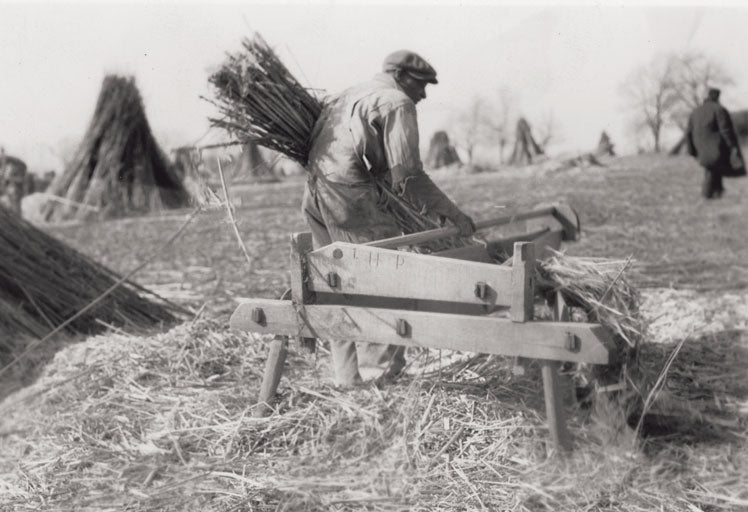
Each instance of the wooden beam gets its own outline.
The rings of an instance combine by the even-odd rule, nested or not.
[[[308,289],[316,292],[349,295],[368,295],[385,297],[452,302],[492,306],[509,306],[511,302],[512,269],[493,264],[459,260],[431,255],[413,253],[340,242],[336,242],[307,254]]]
[[[551,215],[533,218],[528,220],[526,224],[526,231],[531,232],[546,228],[552,231],[561,231],[561,240],[566,241],[573,241],[578,239],[580,235],[580,227],[579,218],[575,210],[566,204],[561,203],[551,205],[545,204],[538,206],[541,208],[552,207]],[[552,248],[557,249],[561,246],[559,241],[558,245]]]
[[[399,236],[375,241],[364,244],[372,247],[389,248],[393,248],[411,245],[416,245],[430,241],[459,235],[459,229],[455,226],[449,226],[406,235]],[[527,212],[504,216],[492,219],[488,219],[475,222],[476,228],[480,229],[515,223],[525,220],[554,214],[555,207],[551,206]]]
[[[535,259],[534,244],[531,242],[517,242],[514,246],[511,285],[512,295],[511,300],[510,317],[513,322],[525,322],[532,320],[534,303],[534,283]]]
[[[306,284],[304,277],[306,273],[306,255],[313,250],[312,241],[312,234],[309,232],[294,233],[291,237],[291,250],[290,257],[291,261],[290,272],[292,296],[292,300],[298,304],[304,304],[309,302],[312,294]]]
[[[511,255],[514,247],[514,244],[518,242],[528,242],[536,240],[550,231],[548,227],[544,227],[535,231],[513,235],[508,237],[497,239],[488,240],[488,249],[491,253],[499,251]]]
[[[566,204],[557,204],[554,209],[553,215],[556,220],[563,226],[564,232],[563,240],[568,241],[578,240],[581,234],[581,224],[578,215],[575,210]]]
[[[469,245],[467,246],[455,248],[433,253],[434,256],[441,257],[494,264],[494,262],[490,256],[486,247],[482,245]]]
[[[230,326],[235,329],[270,334],[300,335],[322,338],[433,348],[554,360],[608,364],[614,346],[611,333],[598,324],[570,322],[536,322],[516,323],[508,319],[489,316],[469,316],[456,314],[330,305],[306,305],[302,320],[290,302],[265,299],[244,299],[231,317]],[[398,335],[398,326],[407,326],[407,336]]]
[[[559,382],[560,378],[558,374],[559,362],[546,359],[541,361],[541,371],[543,379],[546,417],[552,441],[556,450],[560,452],[571,450],[571,442],[566,425],[566,421],[561,394],[563,388]]]
[[[263,378],[256,408],[253,413],[254,417],[266,417],[272,410],[270,403],[275,396],[282,374],[287,354],[288,336],[278,336],[271,342],[264,372]]]
[[[536,252],[535,254],[536,260],[542,260],[552,255],[552,250],[559,250],[563,239],[564,233],[562,230],[555,230],[553,231],[546,231],[545,233],[534,240],[536,248]]]
[[[291,299],[293,303],[299,306],[312,302],[313,292],[308,288],[306,276],[308,272],[307,267],[307,256],[313,249],[313,240],[311,232],[294,233],[291,237],[290,269],[291,289]],[[316,340],[312,338],[296,337],[300,345],[310,352],[316,351]]]
[[[557,452],[569,451],[573,447],[566,423],[566,416],[563,406],[563,395],[565,390],[569,392],[569,378],[560,376],[558,372],[561,365],[556,361],[546,359],[541,361],[541,370],[543,379],[545,404],[547,421],[552,441]],[[560,291],[557,291],[555,296],[554,311],[554,320],[568,322],[570,318],[569,309]]]

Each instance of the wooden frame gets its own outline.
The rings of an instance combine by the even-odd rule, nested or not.
[[[417,234],[362,245],[337,242],[312,251],[310,233],[295,233],[292,238],[291,264],[292,300],[243,299],[231,317],[230,324],[233,329],[277,335],[271,345],[255,416],[263,416],[272,410],[269,404],[276,392],[286,357],[288,337],[296,337],[313,350],[315,338],[335,339],[455,350],[539,359],[541,363],[547,418],[552,441],[558,452],[569,449],[571,444],[566,427],[560,390],[559,361],[608,364],[616,354],[611,332],[597,324],[568,322],[568,310],[560,293],[556,292],[553,322],[533,322],[535,257],[559,246],[562,240],[576,238],[576,214],[549,207],[513,217],[526,220],[529,233],[493,242],[514,249],[510,267],[470,259],[484,259],[485,250],[458,250],[436,255],[427,255],[393,250],[386,248],[400,246],[403,239],[424,236]],[[506,317],[496,316],[499,308],[508,308]]]

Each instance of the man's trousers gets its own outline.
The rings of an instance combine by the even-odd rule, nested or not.
[[[400,235],[401,233],[394,219],[382,207],[378,191],[375,183],[356,185],[339,184],[311,177],[306,187],[301,208],[311,229],[314,249],[328,245],[335,241],[354,243],[365,243],[371,241]],[[392,345],[357,343],[350,341],[330,340],[335,383],[342,386],[350,386],[362,381],[361,372],[365,378],[384,376],[393,376],[399,373],[405,365],[404,348]]]

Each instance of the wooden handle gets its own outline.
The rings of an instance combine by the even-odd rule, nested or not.
[[[449,226],[416,233],[389,238],[375,241],[364,244],[372,247],[391,248],[408,245],[416,245],[427,242],[444,238],[458,236],[459,230],[458,226]],[[556,214],[556,206],[551,206],[527,212],[490,219],[475,222],[476,229],[481,229],[498,226],[529,219]]]

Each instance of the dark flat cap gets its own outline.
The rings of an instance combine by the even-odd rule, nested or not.
[[[426,82],[434,84],[438,83],[435,70],[427,61],[417,54],[411,51],[405,50],[399,50],[387,56],[383,63],[383,71],[387,72],[400,69],[406,72],[415,78]]]

